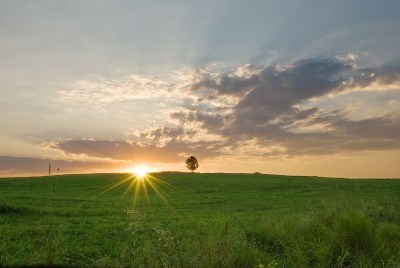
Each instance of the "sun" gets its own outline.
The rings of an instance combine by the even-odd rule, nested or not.
[[[137,170],[136,169],[134,173],[139,179],[143,179],[147,174],[144,170],[138,169]]]
[[[131,173],[132,173],[139,179],[144,179],[148,174],[149,170],[150,169],[144,166],[136,166],[131,169]]]

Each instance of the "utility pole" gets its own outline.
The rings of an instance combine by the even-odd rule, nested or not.
[[[49,176],[51,173],[51,164],[49,162],[49,167],[48,172]]]

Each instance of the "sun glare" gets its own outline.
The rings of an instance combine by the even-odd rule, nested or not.
[[[144,170],[136,170],[135,173],[136,176],[141,179],[145,177],[147,174]]]
[[[128,184],[122,196],[124,196],[129,193],[131,193],[133,197],[133,201],[132,205],[134,208],[138,207],[142,204],[143,200],[146,201],[149,206],[151,206],[151,202],[150,195],[157,195],[171,210],[175,212],[175,210],[169,203],[162,193],[163,189],[170,188],[177,188],[169,183],[161,179],[156,177],[155,170],[145,165],[137,165],[132,167],[125,171],[131,174],[125,174],[123,178],[118,182],[112,185],[99,194],[100,195],[104,194],[124,184]]]
[[[132,173],[139,179],[144,179],[147,175],[147,174],[149,171],[147,167],[141,166],[137,166],[133,168],[132,169]]]

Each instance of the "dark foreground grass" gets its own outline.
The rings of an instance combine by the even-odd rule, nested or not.
[[[141,192],[134,207],[134,189],[123,195],[130,184],[129,180],[106,192],[103,191],[127,178],[129,174],[70,175],[35,178],[0,179],[0,266],[39,265],[55,266],[142,267],[378,267],[400,267],[400,180],[353,180],[279,176],[256,174],[209,174],[159,173],[153,175],[175,187],[156,183],[169,205],[152,189],[148,188],[148,198]]]

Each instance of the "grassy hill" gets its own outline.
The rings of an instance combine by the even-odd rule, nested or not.
[[[214,174],[156,173],[145,180],[129,187],[132,182],[131,174],[66,175],[30,178],[16,178],[0,179],[0,265],[98,266],[177,267],[338,267],[353,265],[370,267],[400,267],[400,180],[353,180],[310,177],[296,177],[256,174]]]

